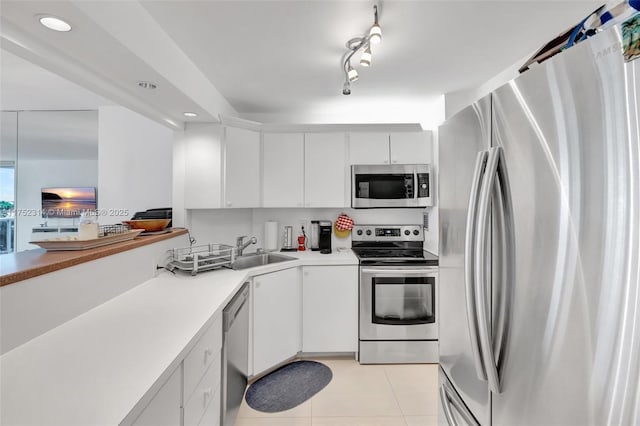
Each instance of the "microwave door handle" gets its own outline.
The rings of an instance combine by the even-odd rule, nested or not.
[[[414,181],[413,188],[413,198],[417,201],[419,197],[418,198],[419,191],[419,187],[418,172],[414,170],[413,177],[413,183]]]

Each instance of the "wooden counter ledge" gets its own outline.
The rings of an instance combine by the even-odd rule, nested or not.
[[[188,233],[186,229],[174,229],[169,233],[157,235],[139,236],[133,240],[80,251],[47,251],[43,249],[37,249],[14,253],[0,255],[0,286],[4,286],[58,270],[126,251]]]

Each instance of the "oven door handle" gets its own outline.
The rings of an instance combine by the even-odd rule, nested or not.
[[[397,276],[399,274],[405,275],[408,274],[415,275],[419,274],[424,275],[433,275],[437,273],[435,269],[365,269],[361,269],[361,273],[376,275],[386,275],[393,274]]]

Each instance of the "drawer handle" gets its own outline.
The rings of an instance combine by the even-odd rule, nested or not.
[[[211,397],[212,389],[213,388],[205,388],[203,394],[203,403],[204,407],[206,407],[208,403],[209,398]]]

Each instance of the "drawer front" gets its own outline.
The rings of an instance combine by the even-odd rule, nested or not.
[[[218,388],[213,397],[200,421],[199,426],[220,426],[221,416],[220,392],[220,388]]]
[[[219,360],[221,352],[222,342],[222,316],[220,315],[200,339],[189,353],[184,360],[184,391],[185,401],[188,401],[191,395],[207,370],[211,365],[214,360]]]
[[[196,386],[195,390],[184,406],[184,426],[197,426],[205,411],[212,404],[216,406],[220,409],[220,393],[219,393],[221,378],[221,360],[220,351],[218,351],[216,358],[212,363],[202,379]]]

